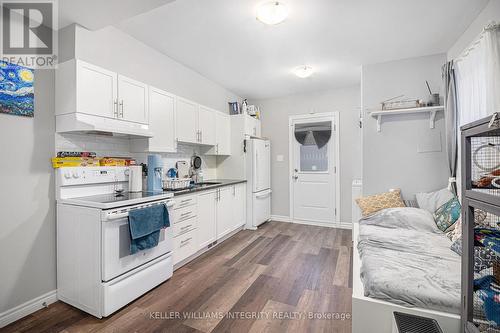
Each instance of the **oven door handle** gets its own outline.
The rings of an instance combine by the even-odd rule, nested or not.
[[[106,220],[109,221],[111,221],[126,218],[130,215],[129,214],[128,212],[124,212],[124,213],[111,214],[106,216]],[[175,202],[174,200],[169,200],[165,202],[165,205],[169,208],[174,206]]]

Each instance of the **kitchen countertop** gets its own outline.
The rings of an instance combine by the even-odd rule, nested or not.
[[[197,186],[195,185],[189,188],[181,190],[171,191],[164,191],[164,193],[171,193],[175,196],[183,195],[201,191],[211,190],[216,188],[237,184],[242,183],[246,183],[246,180],[223,179],[211,179],[209,180],[204,180],[204,183],[211,182],[216,183],[220,183],[218,184],[213,184],[201,186]]]

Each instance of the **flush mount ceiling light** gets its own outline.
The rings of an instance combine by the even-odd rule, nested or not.
[[[305,65],[301,65],[303,66],[299,66],[293,69],[293,72],[297,77],[302,78],[306,78],[311,76],[314,72],[313,68],[309,66]]]
[[[263,23],[270,25],[275,25],[280,23],[284,21],[287,17],[289,13],[288,7],[284,3],[277,1],[269,1],[262,4],[258,6],[256,14],[256,18]]]

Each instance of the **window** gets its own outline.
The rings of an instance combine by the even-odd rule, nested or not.
[[[319,123],[295,124],[295,137],[300,146],[300,150],[299,154],[300,158],[300,172],[324,172],[328,171],[328,143],[331,137],[332,126],[330,122],[317,122]]]

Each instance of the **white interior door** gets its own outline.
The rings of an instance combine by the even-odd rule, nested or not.
[[[312,115],[291,118],[290,134],[291,168],[291,213],[293,219],[324,223],[336,223],[336,171],[337,151],[335,119],[334,115],[321,117]]]

